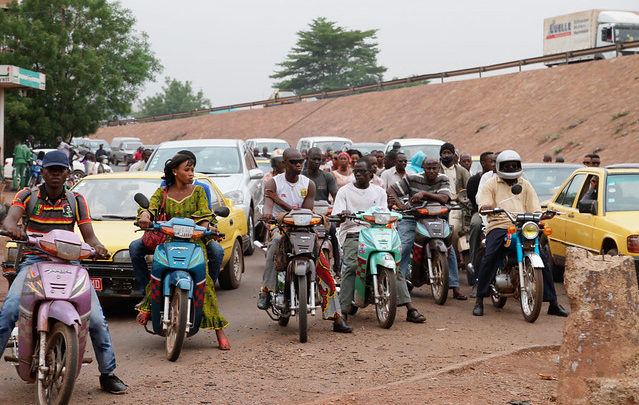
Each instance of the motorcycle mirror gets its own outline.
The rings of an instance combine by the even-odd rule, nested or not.
[[[229,208],[224,206],[225,207],[217,207],[214,211],[215,216],[220,217],[228,217],[230,213],[230,212]]]
[[[520,184],[516,184],[511,187],[511,192],[515,195],[517,195],[521,193],[522,191],[523,190],[521,185]]]
[[[145,195],[141,193],[136,193],[134,197],[135,202],[141,207],[145,209],[148,209],[150,204],[149,205],[149,201]]]

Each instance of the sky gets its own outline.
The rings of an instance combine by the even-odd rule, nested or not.
[[[307,30],[313,18],[324,17],[344,28],[362,30],[377,29],[378,63],[388,68],[384,80],[492,64],[533,57],[542,56],[544,18],[590,9],[639,10],[637,0],[592,1],[588,0],[544,0],[530,1],[508,0],[472,1],[464,0],[450,1],[404,0],[387,1],[373,0],[325,0],[321,1],[299,0],[238,0],[228,1],[194,0],[173,1],[163,0],[120,0],[121,6],[131,10],[137,21],[134,28],[147,34],[153,51],[164,67],[154,82],[147,83],[140,98],[160,93],[166,75],[181,81],[190,81],[196,91],[201,89],[214,107],[266,99],[273,92],[271,76],[296,42],[298,30]]]

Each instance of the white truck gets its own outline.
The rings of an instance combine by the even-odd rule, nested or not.
[[[544,19],[544,33],[543,54],[548,55],[616,44],[617,43],[635,41],[639,40],[639,12],[629,11],[603,10],[588,10]],[[612,51],[591,55],[578,56],[569,58],[569,63],[595,59],[608,59],[616,56],[616,52]],[[635,49],[625,49],[621,51],[621,55],[635,54],[639,53],[639,48]],[[551,65],[564,63],[567,61],[557,60],[546,64]]]

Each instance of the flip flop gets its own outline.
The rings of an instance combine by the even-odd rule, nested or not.
[[[467,300],[468,298],[468,297],[460,293],[456,294],[453,294],[453,298],[457,300]]]
[[[143,326],[147,326],[146,325],[150,317],[150,314],[145,312],[139,312],[136,318],[137,323],[138,323]]]
[[[231,348],[229,341],[226,337],[225,339],[218,340],[219,346],[218,345],[219,350],[230,350]]]

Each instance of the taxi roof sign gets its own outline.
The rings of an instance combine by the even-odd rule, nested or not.
[[[27,88],[41,90],[45,90],[46,84],[46,75],[42,73],[32,71],[20,67],[9,65],[0,65],[0,88]]]

